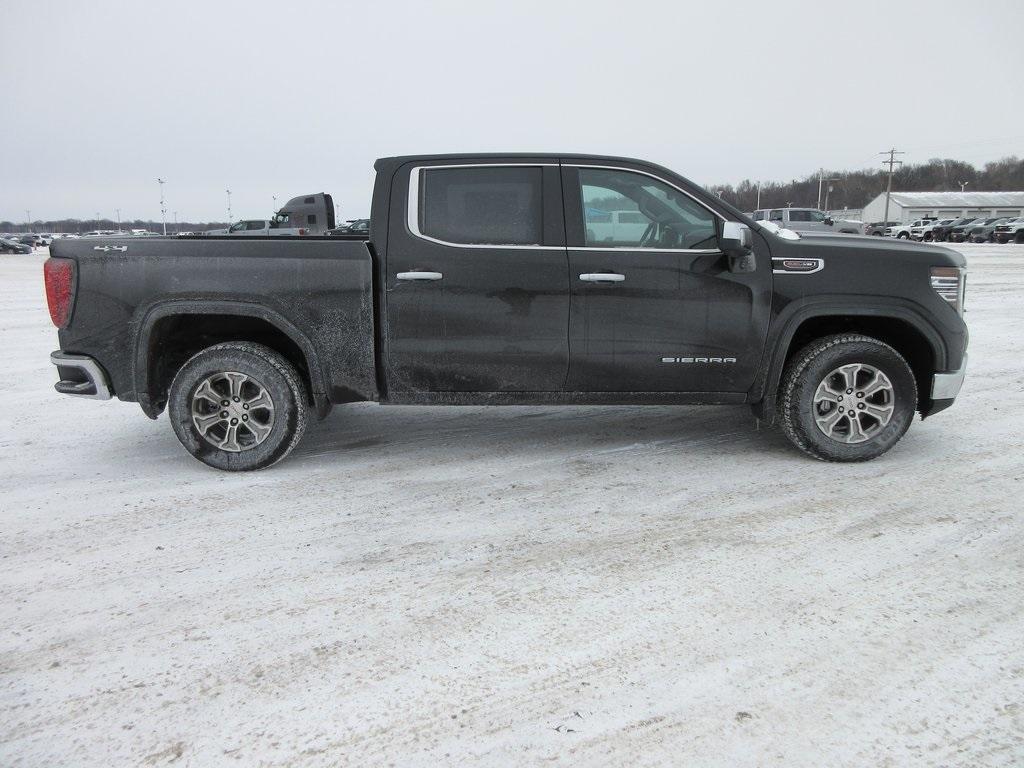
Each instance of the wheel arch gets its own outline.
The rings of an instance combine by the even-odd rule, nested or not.
[[[326,375],[312,342],[302,331],[279,313],[267,307],[249,302],[184,300],[163,302],[149,308],[139,323],[134,345],[133,364],[133,379],[141,408],[151,418],[156,418],[164,409],[171,380],[182,364],[195,353],[209,346],[226,341],[250,341],[264,344],[288,359],[300,373],[307,395],[321,418],[331,409],[327,396]]]
[[[748,398],[758,418],[774,423],[777,397],[783,371],[790,358],[808,343],[817,338],[838,333],[858,333],[875,338],[893,347],[906,359],[914,374],[918,390],[918,410],[925,412],[930,404],[931,379],[935,371],[945,369],[947,355],[942,339],[932,326],[917,312],[908,307],[895,305],[877,306],[853,305],[837,305],[832,307],[812,306],[796,309],[784,323],[783,329],[775,342],[769,363],[761,379],[756,382]]]

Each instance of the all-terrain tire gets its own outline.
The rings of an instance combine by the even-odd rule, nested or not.
[[[214,468],[230,471],[246,471],[266,468],[283,459],[300,441],[306,425],[306,392],[300,376],[292,364],[267,346],[251,342],[226,342],[209,347],[192,356],[175,375],[169,391],[168,411],[172,427],[180,442],[193,457]],[[214,424],[204,432],[199,425],[208,419]],[[211,392],[224,404],[223,408],[209,396]],[[228,435],[228,427],[233,426],[235,431]]]
[[[894,348],[876,339],[858,334],[838,334],[817,339],[803,348],[788,362],[782,377],[778,409],[779,421],[785,434],[797,448],[815,458],[826,461],[847,462],[864,461],[876,458],[890,449],[902,438],[913,420],[917,405],[917,389],[915,377],[908,363]],[[845,366],[849,369],[857,363],[868,376],[871,370],[883,373],[889,387],[884,394],[891,402],[891,414],[887,423],[866,417],[864,422],[859,421],[863,413],[855,413],[858,424],[874,424],[858,431],[871,435],[860,442],[846,442],[841,434],[834,437],[825,433],[815,418],[824,418],[818,409],[834,407],[838,410],[841,404],[815,403],[816,395],[830,375]],[[875,394],[863,399],[856,391],[848,393],[842,389],[838,396],[845,401],[847,408],[870,406]]]

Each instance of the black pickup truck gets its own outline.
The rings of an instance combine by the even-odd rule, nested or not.
[[[59,331],[58,393],[137,402],[151,419],[167,409],[177,438],[194,457],[218,469],[247,470],[266,467],[286,456],[302,436],[309,410],[322,419],[334,404],[363,401],[397,404],[749,404],[759,419],[779,424],[797,447],[820,460],[855,461],[875,458],[897,443],[918,411],[925,417],[951,405],[964,379],[968,333],[963,318],[965,259],[940,246],[865,237],[799,234],[754,220],[664,167],[631,159],[578,155],[476,154],[378,159],[368,237],[80,239],[56,241],[43,272],[50,314]]]

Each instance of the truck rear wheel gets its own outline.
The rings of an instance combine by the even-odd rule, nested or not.
[[[188,360],[177,373],[170,387],[168,411],[172,426],[180,442],[193,457],[214,468],[231,471],[257,470],[270,466],[284,458],[298,443],[304,431],[306,419],[306,399],[299,374],[287,360],[266,346],[248,342],[227,342],[204,349]]]
[[[787,365],[783,375],[779,409],[780,422],[786,435],[799,449],[816,458],[827,461],[863,461],[873,459],[889,450],[900,440],[912,422],[917,404],[917,388],[913,372],[903,357],[892,347],[876,339],[856,334],[840,334],[819,339],[800,350]]]

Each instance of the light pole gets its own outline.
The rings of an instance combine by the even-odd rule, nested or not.
[[[160,200],[162,220],[162,225],[163,235],[167,235],[166,226],[166,212],[163,185],[167,182],[159,178],[157,180],[160,187]]]
[[[95,228],[98,232],[99,231],[100,221],[100,213],[96,211],[95,215],[96,219],[96,224]]]
[[[757,187],[757,194],[756,201],[755,210],[759,210],[761,202],[761,190],[762,182],[758,180]]]
[[[120,210],[119,208],[116,209],[117,221],[117,227],[119,234],[121,231]]]
[[[226,189],[228,209],[228,221],[229,229],[232,222],[231,197],[231,189]]]
[[[173,214],[174,220],[174,233],[177,234],[178,230],[178,225],[177,220],[178,212],[174,210]]]
[[[30,210],[26,210],[26,232],[31,232],[31,214]]]
[[[961,193],[964,193],[965,189],[965,188],[970,182],[961,181],[957,183],[959,183],[961,188]]]

